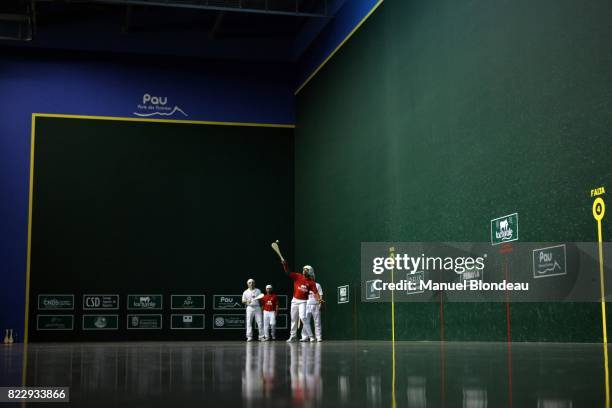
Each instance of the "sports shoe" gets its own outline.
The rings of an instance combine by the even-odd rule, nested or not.
[[[251,338],[247,338],[246,342],[247,340],[247,342],[251,342],[254,340]]]
[[[289,343],[298,341],[297,340],[296,337],[292,336],[285,342]]]
[[[263,338],[258,339],[263,342],[268,341],[268,338],[266,337],[261,337]]]
[[[309,339],[307,338],[303,338],[298,341],[302,342],[309,342]]]
[[[309,341],[311,342],[315,342],[316,341],[315,338],[311,337]]]
[[[323,341],[322,338],[318,338],[317,341],[318,342],[322,342]]]
[[[277,339],[274,337],[272,337],[271,340],[274,341]]]

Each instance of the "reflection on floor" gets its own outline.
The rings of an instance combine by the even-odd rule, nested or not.
[[[27,350],[26,383],[30,386],[69,386],[72,405],[93,406],[153,406],[286,407],[392,406],[392,350],[390,342],[328,342],[321,343],[295,343],[273,342],[263,343],[213,342],[191,343],[101,343],[31,344]],[[421,343],[397,342],[396,347],[396,375],[395,396],[398,407],[525,407],[552,408],[604,406],[605,400],[603,352],[601,344],[513,344],[511,349],[503,343]],[[0,386],[21,386],[23,345],[0,346]]]

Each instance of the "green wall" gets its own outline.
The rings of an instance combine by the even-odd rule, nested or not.
[[[519,212],[521,241],[593,241],[597,230],[591,214],[590,188],[611,184],[612,98],[612,23],[612,2],[601,0],[582,2],[566,0],[472,0],[387,0],[298,96],[295,154],[295,186],[296,256],[299,262],[312,262],[327,293],[326,324],[327,338],[390,339],[390,305],[359,304],[360,248],[361,241],[489,241],[489,220],[505,214]],[[601,317],[598,303],[574,304],[511,304],[512,339],[518,341],[601,341]],[[444,304],[444,331],[446,340],[506,340],[506,304],[448,304]],[[440,304],[396,304],[397,337],[408,340],[438,340],[441,332]],[[351,303],[336,305],[336,286],[351,284]],[[604,240],[612,235],[610,224],[604,221]]]

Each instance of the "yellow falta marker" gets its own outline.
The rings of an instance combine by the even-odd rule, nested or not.
[[[606,317],[606,309],[605,294],[604,277],[602,240],[602,220],[605,214],[605,202],[601,197],[597,197],[593,203],[592,211],[594,217],[597,222],[598,237],[598,245],[600,273],[600,287],[601,299],[602,321],[604,355],[605,379],[606,403],[606,408],[610,407],[609,371],[608,364],[607,334]]]

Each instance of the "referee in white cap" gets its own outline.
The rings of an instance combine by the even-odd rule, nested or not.
[[[243,292],[242,301],[246,308],[246,337],[249,342],[253,340],[252,333],[252,322],[253,318],[256,320],[259,337],[259,341],[263,339],[262,312],[260,305],[260,299],[264,297],[259,289],[255,288],[255,283],[254,279],[249,279],[247,282],[248,288]]]

